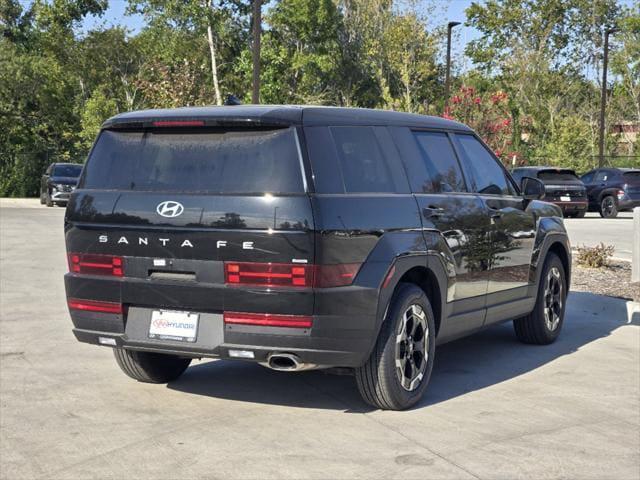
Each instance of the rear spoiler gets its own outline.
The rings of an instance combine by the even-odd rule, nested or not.
[[[210,127],[235,127],[284,128],[294,125],[294,124],[279,118],[271,118],[267,116],[255,117],[237,117],[229,116],[221,118],[183,117],[152,117],[133,120],[113,118],[106,121],[102,124],[102,129],[117,129],[119,130],[157,128],[187,128]]]

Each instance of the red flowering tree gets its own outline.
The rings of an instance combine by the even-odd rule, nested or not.
[[[505,164],[510,165],[515,155],[519,164],[520,155],[512,149],[513,128],[511,115],[508,106],[508,95],[504,92],[500,91],[490,94],[480,94],[472,87],[462,86],[457,94],[450,98],[449,106],[442,117],[465,123],[473,128],[494,152]]]

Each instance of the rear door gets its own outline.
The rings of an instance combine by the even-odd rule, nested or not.
[[[312,291],[293,284],[291,265],[314,264],[313,220],[295,128],[203,128],[153,128],[142,130],[106,130],[101,133],[85,168],[79,187],[67,210],[66,240],[68,252],[117,255],[124,257],[125,277],[120,291],[122,303],[210,311],[223,310],[272,313],[311,314],[313,305]],[[269,288],[270,284],[282,284],[285,290],[277,299]],[[270,273],[261,267],[270,264],[285,264],[284,270]],[[227,265],[237,265],[239,275],[230,275]],[[230,283],[240,283],[236,288],[228,288]],[[252,288],[261,294],[246,294]]]
[[[420,210],[427,248],[442,253],[448,264],[446,268],[455,270],[446,299],[452,303],[451,319],[443,327],[442,336],[454,336],[481,326],[484,319],[485,296],[488,283],[488,272],[487,255],[489,222],[481,200],[469,188],[447,132],[393,127],[392,131],[408,173],[412,189]]]
[[[475,136],[470,134],[455,134],[455,146],[475,191],[481,198],[490,222],[490,234],[491,240],[487,254],[490,273],[489,277],[487,302],[489,306],[513,300],[526,295],[526,288],[529,282],[529,272],[536,231],[536,220],[532,211],[527,209],[527,204],[519,194],[503,166]]]

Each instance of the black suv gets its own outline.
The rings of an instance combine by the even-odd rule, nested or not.
[[[70,272],[64,278],[75,335],[80,341],[114,347],[116,360],[124,372],[138,381],[164,383],[180,377],[193,358],[208,357],[253,361],[276,370],[296,371],[315,368],[352,367],[362,396],[370,404],[383,409],[405,409],[420,400],[433,368],[435,346],[513,318],[517,338],[531,344],[553,343],[561,330],[570,278],[570,248],[559,207],[538,200],[545,192],[537,179],[523,178],[523,194],[499,161],[468,127],[445,119],[376,110],[312,107],[232,106],[132,112],[113,117],[104,124],[66,211],[65,230]]]
[[[583,183],[573,170],[564,168],[551,167],[545,166],[536,166],[534,167],[520,167],[513,170],[512,174],[515,180],[519,181],[526,176],[536,178],[544,183],[546,192],[545,201],[552,202],[561,208],[565,217],[576,217],[580,218],[584,217],[587,211],[588,203],[586,189]]]
[[[82,165],[69,163],[52,163],[46,170],[41,178],[40,187],[40,204],[46,204],[49,208],[55,204],[60,205],[66,205],[71,194],[75,189],[82,170]]]
[[[591,171],[582,176],[582,180],[586,186],[589,203],[589,210],[599,212],[603,218],[615,218],[619,211],[630,210],[640,205],[640,169],[610,168],[599,168]]]

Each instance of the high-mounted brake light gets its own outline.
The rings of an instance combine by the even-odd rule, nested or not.
[[[106,275],[119,277],[123,276],[123,261],[122,257],[117,256],[94,254],[89,254],[69,253],[68,258],[70,272],[83,274]]]
[[[286,315],[254,313],[232,312],[223,312],[224,324],[254,325],[259,326],[283,327],[296,328],[311,328],[313,322],[311,316],[293,315]]]
[[[70,298],[68,302],[69,309],[93,312],[119,314],[123,313],[122,304],[114,302],[110,302]]]
[[[274,263],[225,262],[225,283],[233,285],[252,285],[272,287],[307,287],[324,288],[350,285],[358,272],[360,264],[310,265]]]
[[[151,124],[155,127],[186,127],[201,126],[205,126],[205,122],[201,120],[186,120],[184,121],[155,121]]]

